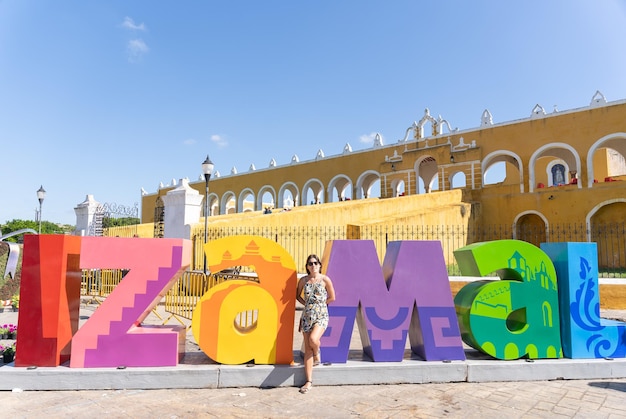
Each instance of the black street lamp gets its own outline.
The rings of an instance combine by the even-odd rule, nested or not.
[[[204,244],[206,245],[208,238],[208,227],[209,205],[208,199],[209,187],[209,181],[214,168],[214,165],[207,154],[206,158],[202,164],[202,171],[204,175],[205,179],[205,199],[204,238]],[[203,248],[204,262],[204,274],[207,275],[207,264],[206,255]]]
[[[41,187],[37,190],[37,196],[39,203],[38,222],[39,220],[39,234],[41,234],[42,218],[42,204],[44,200],[46,192],[43,188],[43,186],[39,186]]]

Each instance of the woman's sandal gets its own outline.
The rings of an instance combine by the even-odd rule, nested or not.
[[[313,366],[319,366],[321,361],[321,354],[319,351],[318,353],[314,355],[313,360]]]
[[[306,381],[305,383],[299,390],[300,393],[304,394],[308,393],[308,392],[312,387],[312,381]],[[308,386],[306,385],[309,384]]]

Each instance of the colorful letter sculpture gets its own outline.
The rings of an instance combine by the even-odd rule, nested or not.
[[[185,330],[180,326],[140,326],[140,324],[189,265],[191,254],[190,240],[87,237],[52,235],[25,236],[25,248],[21,284],[21,297],[22,309],[19,314],[20,336],[16,353],[16,366],[57,366],[69,359],[71,367],[164,366],[175,366],[184,352]],[[130,269],[126,276],[82,327],[78,330],[81,278],[81,269],[117,268]]]
[[[295,314],[297,276],[295,262],[283,247],[272,241],[261,237],[242,235],[215,240],[205,245],[205,252],[211,271],[217,271],[234,266],[253,266],[258,276],[258,282],[251,280],[228,280],[216,285],[206,292],[197,305],[192,317],[192,328],[195,339],[200,347],[211,359],[224,364],[241,364],[253,360],[257,364],[291,364],[293,360],[293,329]]]
[[[553,264],[546,254],[537,247],[525,242],[514,240],[501,240],[490,242],[476,243],[459,249],[454,252],[462,274],[480,277],[495,273],[502,279],[495,281],[478,281],[467,285],[461,289],[454,299],[463,339],[467,344],[498,359],[539,358],[557,358],[562,356],[558,302],[557,279]]]
[[[336,240],[327,242],[322,260],[324,272],[333,280],[337,299],[329,305],[330,321],[322,339],[322,362],[347,363],[355,319],[358,325],[364,352],[375,362],[403,361],[408,335],[411,351],[426,361],[466,359],[461,341],[497,359],[540,358],[579,358],[626,357],[626,323],[599,318],[597,244],[593,243],[543,243],[541,249],[520,240],[503,240],[471,244],[453,252],[463,275],[482,277],[496,274],[501,280],[480,280],[464,286],[453,300],[441,245],[439,241],[401,241],[389,243],[382,267],[372,240]],[[143,321],[187,268],[191,260],[190,240],[28,235],[24,239],[19,318],[20,329],[15,366],[58,366],[69,360],[70,367],[176,366],[184,354],[186,333],[184,326],[142,326]],[[202,297],[193,311],[192,328],[196,342],[209,357],[222,364],[292,364],[297,275],[295,262],[285,249],[273,241],[257,236],[233,236],[209,242],[204,248],[208,265],[213,272],[235,266],[252,267],[257,276],[214,284]],[[123,269],[129,271],[80,330],[79,318],[82,269]]]
[[[142,322],[187,268],[191,259],[191,241],[179,239],[154,239],[82,237],[80,264],[82,269],[107,268],[129,269],[128,273],[90,318],[76,333],[73,340],[70,363],[70,367],[159,366],[175,366],[184,355],[185,329],[181,326],[140,326]]]
[[[559,298],[561,317],[561,330],[563,350],[565,356],[569,358],[589,358],[626,357],[626,323],[600,318],[600,305],[598,281],[597,248],[597,243],[542,243],[541,248],[553,261],[559,280]]]
[[[19,331],[15,363],[16,366],[58,366],[70,359],[70,346],[73,334],[78,330],[81,280],[81,271],[79,267],[79,259],[81,238],[75,236],[53,235],[25,235],[20,290]]]
[[[334,240],[326,243],[323,261],[328,276],[332,279],[336,293],[336,301],[329,305],[330,322],[322,340],[322,362],[346,362],[355,318],[357,319],[364,351],[373,361],[403,361],[408,332],[412,351],[426,360],[464,360],[465,358],[440,242],[430,241],[413,241],[391,242],[388,246],[386,256],[381,269],[373,241],[369,240]]]

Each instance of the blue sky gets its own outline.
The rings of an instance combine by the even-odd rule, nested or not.
[[[341,153],[346,142],[355,150],[371,147],[373,134],[380,133],[387,145],[398,141],[427,108],[461,130],[479,127],[482,112],[489,108],[496,123],[528,117],[536,103],[551,111],[556,104],[561,111],[588,105],[597,89],[610,101],[626,99],[626,2],[614,0],[594,1],[569,0],[509,2],[502,1],[334,0],[300,1],[157,1],[153,0],[67,1],[0,0],[0,152],[3,176],[0,185],[0,223],[16,218],[32,219],[38,206],[36,191],[42,184],[48,193],[43,205],[43,220],[75,224],[74,207],[92,193],[97,201],[131,206],[140,201],[140,188],[156,193],[159,183],[186,177],[196,181],[207,153],[223,176],[234,167],[244,173],[253,163],[257,169],[268,167],[272,158],[280,165],[288,164],[295,153],[301,161],[313,159],[320,148],[327,156]]]

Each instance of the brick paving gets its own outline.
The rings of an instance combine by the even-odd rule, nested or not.
[[[301,395],[293,386],[268,389],[252,388],[155,390],[0,392],[0,402],[3,418],[82,418],[91,417],[124,418],[307,418],[311,417],[344,418],[358,417],[365,418],[520,418],[626,418],[626,380],[567,380],[528,382],[411,384],[359,386],[315,386],[307,395]]]
[[[0,391],[0,410],[6,418],[138,418],[303,418],[316,417],[339,418],[505,418],[626,418],[626,379],[596,379],[589,380],[524,381],[520,382],[454,383],[339,386],[316,386],[306,395],[299,394],[297,387],[282,387],[269,389],[253,388],[138,390],[50,391]],[[626,320],[626,311],[603,311],[603,317]],[[0,323],[18,322],[16,313],[2,313]],[[84,307],[80,317],[87,318],[91,307]],[[298,347],[300,341],[295,339],[294,348]]]

